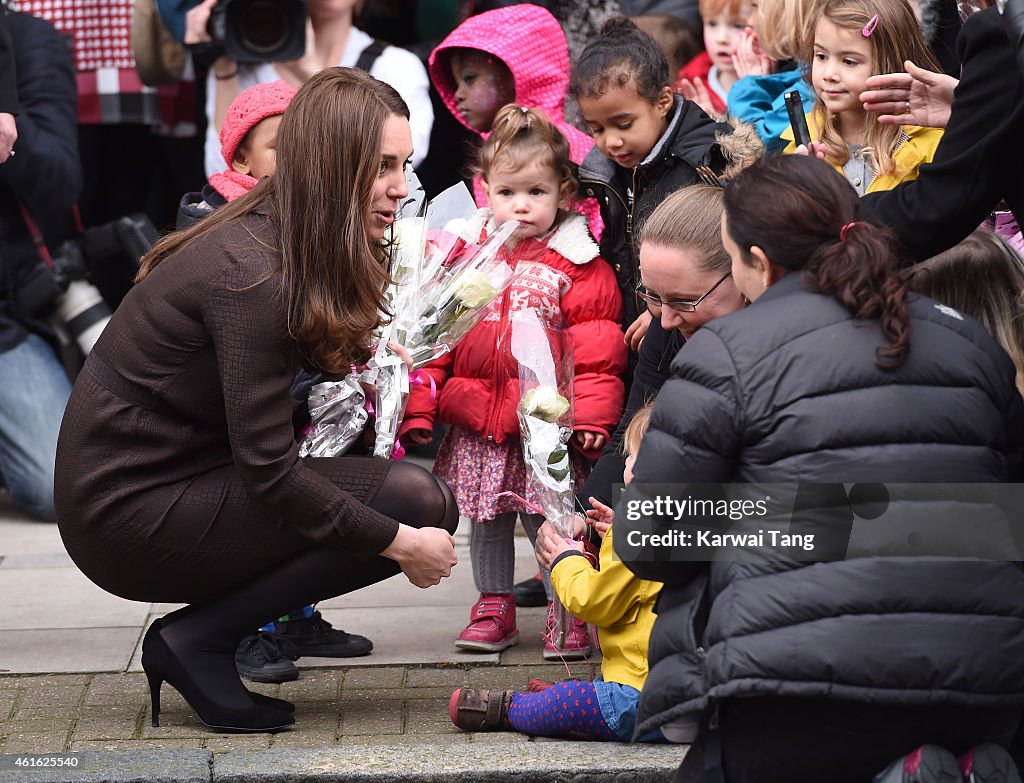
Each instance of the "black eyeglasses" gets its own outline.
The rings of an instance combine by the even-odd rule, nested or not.
[[[731,270],[723,275],[710,289],[696,300],[677,300],[663,301],[658,297],[647,292],[642,283],[638,282],[635,291],[636,296],[648,303],[651,308],[660,308],[664,306],[681,313],[687,313],[696,311],[698,305],[719,287],[731,274]]]

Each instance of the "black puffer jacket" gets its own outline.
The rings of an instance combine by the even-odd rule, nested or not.
[[[1024,446],[1024,405],[1014,386],[1015,369],[1004,352],[977,322],[923,297],[911,298],[911,350],[898,370],[882,371],[873,365],[874,350],[884,341],[876,322],[854,320],[833,298],[807,292],[794,272],[775,284],[750,307],[706,324],[680,352],[659,395],[635,469],[637,484],[663,482],[989,482],[1005,480]],[[666,582],[650,646],[651,671],[641,699],[638,736],[679,716],[700,712],[714,699],[760,695],[823,696],[880,703],[992,706],[1024,703],[1024,572],[1013,562],[864,556],[851,545],[850,558],[810,564],[773,558],[691,563],[648,562],[626,547],[631,522],[617,518],[616,551],[640,577]],[[981,517],[965,506],[963,522],[968,541],[997,533],[1006,537],[1005,517]],[[888,526],[877,525],[869,545],[896,539]]]
[[[716,143],[716,135],[732,133],[731,125],[715,123],[699,107],[677,95],[674,101],[668,129],[645,161],[632,170],[622,168],[603,155],[597,147],[593,148],[578,168],[582,196],[598,198],[605,228],[600,243],[601,255],[615,270],[623,300],[623,326],[628,327],[639,314],[635,293],[638,271],[637,247],[634,238],[635,231],[659,204],[671,193],[681,188],[701,182],[695,167],[708,166],[717,174],[724,169],[726,163]]]
[[[614,506],[614,485],[623,482],[625,459],[622,452],[625,431],[637,411],[655,398],[668,376],[672,361],[686,340],[678,330],[664,330],[659,319],[653,319],[641,345],[625,409],[618,425],[606,444],[582,488],[577,493],[581,506],[586,509],[592,508],[588,498],[592,496],[608,506]]]

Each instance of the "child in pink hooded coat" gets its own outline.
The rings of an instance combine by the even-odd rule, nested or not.
[[[551,13],[536,5],[525,3],[489,11],[469,18],[448,35],[430,55],[428,69],[431,80],[446,106],[462,124],[487,138],[494,115],[501,106],[513,102],[542,111],[551,122],[559,128],[569,141],[571,161],[580,163],[593,146],[592,138],[564,120],[564,107],[570,72],[568,49],[562,28]],[[577,211],[586,216],[593,236],[599,239],[603,225],[596,200],[589,199],[577,204]],[[474,196],[478,206],[487,207],[487,200],[477,175],[474,179]],[[474,98],[485,106],[473,106]],[[469,82],[476,79],[476,90]],[[471,90],[476,96],[466,97]]]

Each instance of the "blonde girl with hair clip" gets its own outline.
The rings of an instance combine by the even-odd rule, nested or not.
[[[918,20],[907,0],[827,0],[816,23],[813,42],[806,53],[816,100],[807,120],[815,152],[843,174],[859,195],[891,189],[902,182],[916,179],[920,166],[931,161],[942,136],[943,130],[912,125],[889,125],[880,123],[876,114],[866,111],[860,97],[870,76],[900,70],[907,59],[933,70],[939,69],[921,34]],[[783,153],[797,152],[791,128],[782,136],[790,142]]]
[[[469,623],[454,644],[463,649],[488,652],[501,651],[519,642],[513,593],[515,523],[518,514],[533,542],[543,517],[522,511],[520,502],[502,492],[512,492],[536,504],[528,485],[516,410],[520,397],[517,362],[511,353],[507,332],[512,312],[532,307],[551,326],[566,324],[573,340],[576,431],[571,441],[576,482],[587,473],[586,458],[596,459],[618,421],[623,405],[626,350],[620,326],[622,300],[613,270],[600,258],[598,247],[588,230],[585,217],[568,209],[575,186],[567,138],[541,111],[511,103],[499,110],[480,154],[479,172],[489,204],[468,221],[462,238],[475,243],[506,221],[519,221],[516,243],[506,259],[521,273],[514,284],[452,352],[426,368],[438,392],[413,390],[400,435],[413,443],[429,442],[435,416],[450,425],[436,458],[434,473],[448,478],[463,516],[471,519],[470,549],[475,582],[481,596],[472,609]],[[580,658],[588,656],[591,647],[585,623],[575,622],[560,649],[547,642],[544,658]],[[544,573],[545,586],[550,608],[551,584]]]

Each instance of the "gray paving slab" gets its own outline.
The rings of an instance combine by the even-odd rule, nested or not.
[[[14,508],[6,494],[0,494],[0,555],[28,554],[65,552],[56,524],[35,521],[22,514]]]
[[[75,567],[62,568],[46,568],[0,569],[0,595],[18,597],[16,601],[6,601],[0,616],[0,630],[121,627],[129,626],[140,627],[148,615],[149,604],[129,601],[110,594],[98,587]]]
[[[73,561],[66,553],[25,553],[8,555],[4,556],[0,565],[0,569],[50,568],[75,568]]]
[[[121,672],[127,668],[142,629],[135,627],[117,628],[99,628],[4,630],[0,635],[0,673],[99,672]]]

